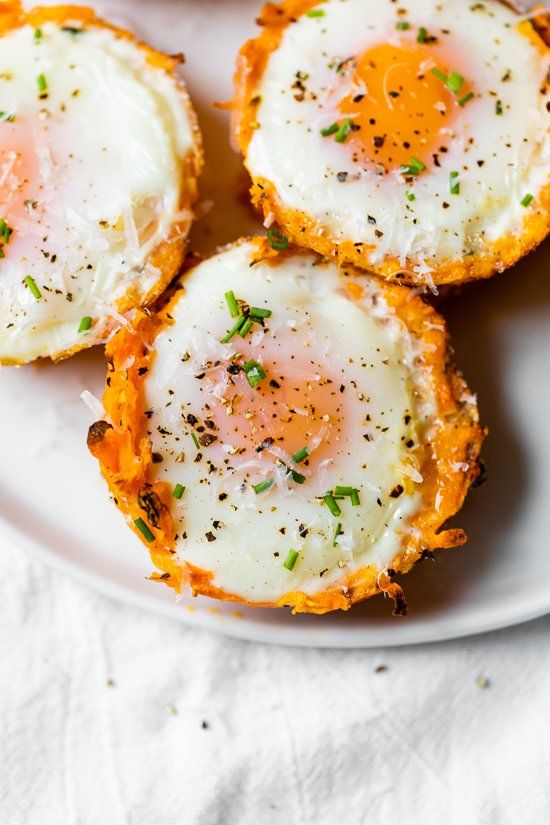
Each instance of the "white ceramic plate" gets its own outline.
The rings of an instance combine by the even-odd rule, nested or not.
[[[146,579],[152,570],[144,546],[127,528],[115,507],[109,501],[96,464],[85,448],[86,431],[93,417],[78,396],[85,388],[100,396],[105,370],[101,351],[87,352],[57,366],[46,364],[0,370],[0,530],[9,540],[53,566],[113,596],[193,624],[244,638],[305,646],[364,647],[435,641],[484,631],[531,619],[550,610],[550,546],[548,526],[550,495],[550,299],[547,245],[511,272],[465,291],[443,306],[453,334],[458,361],[478,395],[483,419],[492,430],[485,449],[489,480],[485,486],[472,492],[458,522],[472,536],[466,548],[438,554],[437,563],[425,562],[403,580],[411,610],[407,619],[393,619],[390,604],[380,597],[341,615],[292,616],[286,611],[254,610],[185,597],[176,605],[169,589]],[[228,147],[227,115],[212,108],[211,101],[229,99],[234,56],[240,43],[254,30],[255,0],[177,0],[96,3],[99,9],[170,52],[185,51],[187,58],[185,74],[205,132],[207,167],[202,198],[216,203],[194,230],[194,247],[207,251],[255,228],[243,194],[246,185],[239,160]]]

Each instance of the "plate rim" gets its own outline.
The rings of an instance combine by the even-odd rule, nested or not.
[[[171,603],[141,593],[129,586],[125,586],[88,570],[76,563],[57,555],[26,532],[0,516],[0,534],[12,547],[21,549],[32,559],[41,563],[46,567],[114,601],[169,618],[188,627],[206,630],[226,637],[263,644],[280,645],[296,648],[353,650],[394,648],[429,644],[466,638],[523,624],[550,613],[550,591],[526,606],[524,601],[516,610],[503,612],[502,605],[498,604],[489,611],[485,620],[474,622],[463,621],[455,627],[442,627],[436,619],[417,628],[417,633],[411,638],[401,638],[399,633],[394,633],[384,640],[384,629],[378,629],[381,639],[359,639],[360,631],[356,630],[347,643],[345,638],[327,638],[317,631],[269,624],[255,624],[242,616],[227,615],[207,610],[187,610],[175,601]],[[395,620],[406,622],[406,618]]]

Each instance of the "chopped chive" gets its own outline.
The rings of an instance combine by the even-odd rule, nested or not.
[[[198,451],[200,448],[199,442],[195,433],[193,432],[191,432],[191,436],[195,446]]]
[[[10,239],[13,230],[9,226],[4,219],[0,219],[0,238],[4,243],[8,243]]]
[[[299,556],[299,552],[291,549],[288,554],[283,566],[288,570],[292,571],[294,567]]]
[[[25,283],[32,294],[37,300],[41,298],[41,294],[34,280],[31,276],[27,276],[23,279]]]
[[[330,511],[333,516],[337,517],[341,514],[341,510],[336,501],[332,493],[327,493],[323,498],[323,500],[328,507]]]
[[[272,311],[268,309],[254,307],[250,307],[250,317],[257,318],[261,319],[270,317],[272,315]]]
[[[305,482],[306,478],[301,474],[291,469],[290,474],[291,476],[293,481],[298,484],[302,484]]]
[[[262,376],[257,368],[255,368],[246,373],[247,380],[251,388],[254,389],[259,385],[262,379]]]
[[[241,338],[246,337],[253,325],[253,320],[249,317],[247,317],[241,327],[239,328],[238,333]]]
[[[416,158],[412,157],[408,165],[402,166],[401,170],[402,174],[410,176],[416,176],[422,171],[426,169],[426,167],[421,161]]]
[[[353,125],[353,121],[350,119],[345,119],[339,128],[334,138],[335,142],[343,143],[352,129]]]
[[[427,39],[428,35],[428,30],[424,27],[420,27],[418,31],[417,40],[418,43],[425,43]]]
[[[502,115],[503,111],[502,101],[501,100],[497,100],[495,104],[495,113],[498,115]]]
[[[338,123],[335,122],[326,128],[322,129],[321,130],[321,134],[323,137],[327,137],[332,135],[338,132],[339,127]]]
[[[16,117],[15,113],[7,113],[2,111],[1,113],[0,111],[0,121],[5,122],[14,122]]]
[[[296,463],[300,463],[309,455],[307,447],[304,447],[298,451],[294,454],[293,453],[292,458]]]
[[[413,193],[409,191],[407,192],[406,193],[406,197],[409,202],[414,202],[416,199],[414,193]]]
[[[436,68],[432,69],[432,74],[445,83],[451,91],[457,94],[464,82],[464,78],[457,72],[453,70],[449,76],[446,76],[443,72]]]
[[[464,82],[464,78],[457,72],[453,70],[449,76],[446,81],[447,85],[456,95],[462,86]]]
[[[337,547],[337,540],[339,536],[343,534],[342,525],[341,523],[337,523],[337,525],[334,533],[333,542],[333,547]]]
[[[436,68],[432,68],[432,74],[445,83],[446,83],[448,78],[447,77],[443,72]]]
[[[271,247],[272,248],[277,251],[285,251],[288,247],[289,243],[288,238],[284,235],[278,230],[274,228],[270,228],[267,234],[268,242]]]
[[[92,318],[89,316],[84,316],[81,320],[78,329],[78,333],[81,333],[86,331],[89,330],[92,324]]]
[[[351,496],[355,488],[348,486],[336,486],[334,492],[334,496],[339,496],[346,497]]]
[[[37,76],[37,85],[40,97],[43,98],[47,96],[48,92],[48,86],[47,81],[45,75],[42,73]]]
[[[468,93],[458,100],[458,104],[462,107],[466,105],[474,96],[474,92],[468,92]]]
[[[260,382],[267,376],[262,366],[252,359],[251,361],[246,362],[243,366],[243,371],[244,371],[249,384],[253,389],[257,387]]]
[[[534,196],[530,193],[525,195],[521,202],[521,206],[525,207],[529,206],[532,201],[534,200]]]
[[[396,23],[396,29],[399,30],[406,30],[410,29],[410,23],[409,23],[405,21],[400,21]]]
[[[141,517],[134,520],[135,525],[141,533],[148,543],[152,542],[155,538],[155,536]]]
[[[43,34],[41,29],[37,27],[34,31],[34,41],[37,43],[41,41],[42,39]]]
[[[174,487],[172,494],[172,497],[177,499],[181,499],[185,490],[185,486],[184,486],[179,483],[177,483]]]
[[[321,9],[312,9],[307,12],[306,11],[306,16],[310,18],[317,18],[325,16],[325,11]]]
[[[459,177],[459,173],[456,171],[452,171],[450,174],[450,193],[453,195],[458,195],[460,191],[460,184],[457,179]]]
[[[240,315],[240,309],[234,294],[232,290],[225,293],[225,297],[230,313],[231,317],[235,318]]]
[[[235,324],[221,340],[221,343],[228,343],[234,336],[245,322],[245,316],[240,316],[237,320]]]
[[[270,478],[253,486],[253,490],[257,495],[262,493],[268,490],[273,486],[274,482],[274,478]]]
[[[356,489],[354,489],[350,497],[350,499],[352,506],[359,506],[360,504],[359,491]]]

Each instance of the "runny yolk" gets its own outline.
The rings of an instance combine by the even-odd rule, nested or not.
[[[340,116],[352,120],[355,127],[347,139],[362,161],[366,160],[383,166],[386,171],[406,166],[414,157],[428,167],[433,164],[433,155],[448,148],[449,136],[440,132],[445,127],[449,127],[460,107],[459,101],[471,92],[471,87],[456,74],[460,87],[455,93],[444,80],[433,73],[434,69],[448,78],[453,71],[435,61],[433,52],[415,45],[399,46],[384,44],[370,49],[359,58],[353,75],[354,91],[340,102]]]
[[[0,217],[16,233],[19,222],[25,219],[29,212],[38,207],[35,198],[39,195],[37,187],[39,186],[39,164],[33,139],[24,123],[4,121],[0,125]],[[8,256],[11,243],[13,248],[14,237],[3,248],[4,256]]]
[[[338,452],[338,444],[341,438],[344,415],[345,394],[338,379],[332,380],[326,377],[326,368],[308,360],[300,364],[297,353],[290,363],[274,358],[265,359],[264,367],[266,376],[255,389],[251,389],[244,373],[240,372],[232,377],[233,383],[225,390],[223,402],[214,398],[210,387],[204,386],[210,408],[209,413],[216,427],[212,431],[224,443],[246,451],[251,456],[265,450],[274,457],[272,461],[283,460],[282,455],[291,456],[305,448],[312,454],[303,461],[305,467],[315,468],[323,460]]]

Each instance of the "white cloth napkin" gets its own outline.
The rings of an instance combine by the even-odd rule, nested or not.
[[[184,627],[173,621],[117,604],[49,571],[0,543],[1,589],[0,654],[1,745],[0,786],[0,822],[4,825],[345,825],[402,823],[406,825],[527,825],[550,822],[550,751],[548,728],[550,709],[550,619],[479,638],[414,648],[344,651],[302,650],[240,642]]]

